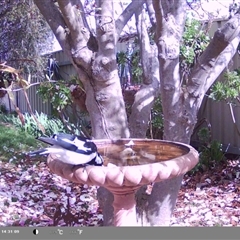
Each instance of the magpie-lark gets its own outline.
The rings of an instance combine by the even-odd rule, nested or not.
[[[89,165],[102,166],[104,161],[102,157],[98,152],[95,143],[91,141],[91,140],[81,136],[73,135],[62,133],[57,133],[59,134],[54,134],[50,137],[42,137],[36,138],[39,140],[52,146],[45,148],[35,151],[27,153],[31,157],[39,155],[43,155],[53,153],[57,158],[57,159],[65,163],[75,165],[80,165],[84,166]]]

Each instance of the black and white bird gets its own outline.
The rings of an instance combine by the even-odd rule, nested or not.
[[[33,157],[39,155],[54,154],[58,160],[68,164],[85,166],[87,165],[102,166],[104,161],[102,157],[98,152],[95,143],[89,139],[81,136],[73,135],[62,133],[52,135],[51,137],[42,137],[36,138],[39,140],[52,146],[45,148],[35,151],[28,153],[28,156]]]

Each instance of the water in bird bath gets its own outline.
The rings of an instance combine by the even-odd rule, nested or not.
[[[165,161],[182,156],[188,153],[189,149],[186,147],[181,145],[166,142],[146,140],[132,140],[129,145],[129,140],[119,140],[112,143],[107,143],[97,144],[98,149],[99,153],[103,156],[104,160],[104,165],[108,166],[109,163],[118,166],[130,166],[148,164],[158,162]]]

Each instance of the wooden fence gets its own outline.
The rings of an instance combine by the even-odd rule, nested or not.
[[[37,94],[37,90],[39,86],[38,84],[32,86],[28,89],[26,90],[30,103],[33,112],[37,111],[40,115],[41,112],[47,114],[47,115],[51,115],[52,113],[52,108],[51,104],[47,102],[45,103],[44,104],[43,100],[39,94]],[[23,90],[16,92],[15,97],[16,105],[18,106],[22,113],[30,112],[29,111],[29,107],[27,103],[27,99],[25,97]],[[31,83],[37,83],[38,81],[38,79],[36,78],[32,78]]]
[[[223,101],[215,101],[208,97],[209,91],[204,98],[198,114],[198,124],[204,119],[206,119],[205,124],[203,123],[201,127],[206,127],[206,121],[210,123],[211,129],[211,136],[212,140],[217,140],[223,144],[223,150],[227,150],[229,153],[240,154],[240,136],[237,129],[238,128],[240,132],[240,111],[239,106],[233,107],[233,116],[229,106],[230,105]],[[233,59],[230,67],[228,69],[233,70],[240,67],[240,58],[239,54],[236,54]],[[222,73],[218,79],[218,81],[223,81],[224,77],[224,73]],[[197,135],[193,136],[193,140],[197,140]],[[232,115],[237,123],[234,124]]]
[[[31,86],[30,88],[26,90],[30,105],[33,111],[33,112],[44,113],[48,115],[52,115],[52,108],[51,104],[47,102],[45,104],[39,94],[37,94],[37,90],[39,86],[39,84],[38,84]],[[14,99],[13,100],[15,105],[19,108],[22,113],[26,113],[31,111],[29,111],[29,106],[23,90],[19,90],[13,92]],[[14,111],[15,109],[13,104],[10,100],[7,94],[1,100],[0,104],[5,106],[8,111]],[[31,84],[33,83],[37,83],[38,79],[36,77],[31,79]]]
[[[230,153],[240,154],[240,136],[237,129],[238,128],[240,132],[240,111],[239,107],[234,107],[234,114],[236,122],[236,126],[233,122],[232,115],[229,106],[226,102],[220,101],[222,102],[217,102],[207,97],[208,92],[204,99],[198,115],[199,123],[204,117],[211,125],[211,131],[212,139],[219,141],[223,144],[223,150],[227,150]],[[240,68],[240,56],[237,52],[230,63],[228,67],[229,70],[233,70],[239,68]],[[210,34],[213,35],[213,33],[225,23],[225,21],[216,21],[212,24]],[[219,76],[218,81],[223,81],[224,77],[224,72]]]

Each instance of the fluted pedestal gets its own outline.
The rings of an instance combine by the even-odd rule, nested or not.
[[[113,164],[101,167],[97,166],[87,166],[84,171],[82,167],[74,167],[71,165],[58,161],[54,155],[48,155],[48,165],[52,172],[70,181],[82,184],[101,186],[106,188],[113,193],[114,197],[113,208],[114,206],[114,220],[115,226],[137,226],[136,215],[136,208],[135,193],[141,186],[170,179],[184,174],[193,168],[198,162],[198,152],[189,145],[167,141],[140,139],[132,139],[135,145],[146,146],[146,147],[152,145],[154,149],[158,147],[162,148],[161,153],[167,160],[152,162],[153,163],[131,166],[124,166],[122,165],[118,166]],[[111,145],[115,145],[117,141],[105,140],[95,140],[98,150],[103,157]],[[117,144],[122,144],[124,146],[130,139],[119,139]],[[180,149],[182,149],[182,153],[178,154]],[[144,156],[149,156],[145,154]]]

